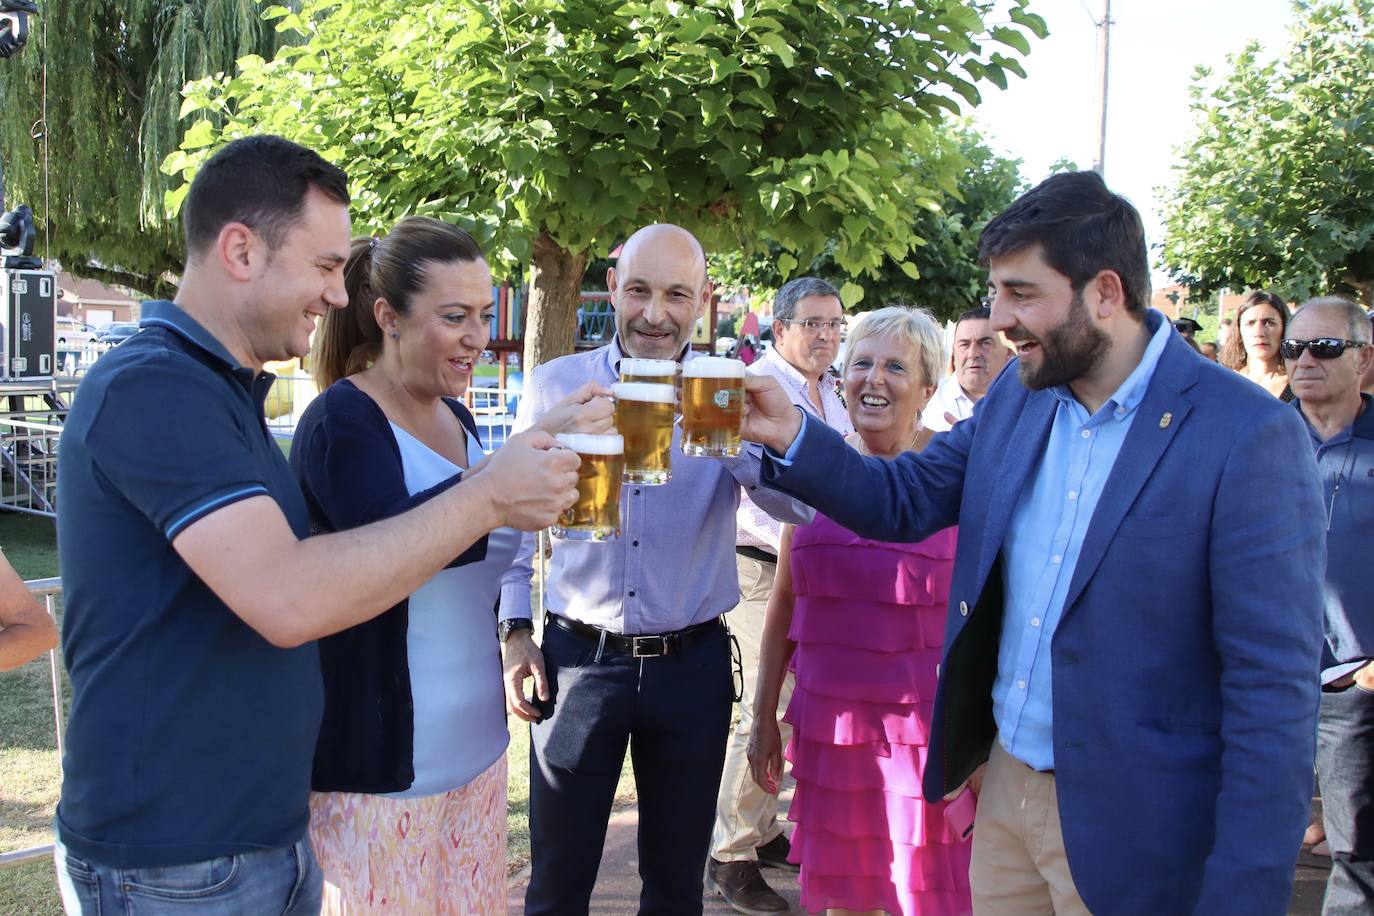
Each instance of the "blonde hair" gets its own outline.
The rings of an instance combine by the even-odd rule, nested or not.
[[[843,367],[847,372],[858,342],[870,337],[891,336],[906,342],[916,356],[916,362],[921,368],[923,385],[938,385],[947,358],[943,330],[930,310],[924,307],[888,306],[864,314],[847,337]]]

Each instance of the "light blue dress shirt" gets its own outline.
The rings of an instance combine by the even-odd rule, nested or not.
[[[994,714],[1001,744],[1008,753],[1034,769],[1044,771],[1054,768],[1051,644],[1093,513],[1173,328],[1169,322],[1160,320],[1138,365],[1114,393],[1091,417],[1066,385],[1050,389],[1059,401],[1045,450],[1013,512],[1003,546],[1003,574],[1006,598],[999,650],[998,673],[993,688]]]
[[[685,456],[680,449],[681,428],[674,429],[671,481],[658,487],[626,483],[621,490],[621,535],[617,540],[602,542],[555,539],[544,597],[546,610],[617,633],[638,635],[670,632],[710,620],[732,609],[740,600],[735,555],[737,508],[744,488],[759,507],[783,523],[806,524],[814,518],[814,511],[792,497],[760,484],[761,446],[747,445],[741,457],[722,459]],[[528,379],[514,429],[526,430],[548,409],[591,379],[607,387],[618,379],[621,352],[615,340],[603,348],[559,358],[538,367]],[[535,535],[525,534],[515,560],[503,578],[499,618],[528,617],[531,612],[531,585]],[[689,350],[682,360],[692,360],[696,354]]]

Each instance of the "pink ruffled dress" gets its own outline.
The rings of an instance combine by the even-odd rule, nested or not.
[[[943,638],[957,528],[946,529],[915,545],[866,540],[819,514],[812,524],[796,528],[791,553],[795,606],[789,637],[797,644],[791,663],[796,685],[784,718],[794,729],[786,754],[797,784],[788,819],[796,822],[790,859],[801,865],[801,903],[812,912],[827,908],[878,909],[907,916],[947,916],[972,912],[968,877],[971,845],[945,826],[944,801],[926,802],[921,787]]]

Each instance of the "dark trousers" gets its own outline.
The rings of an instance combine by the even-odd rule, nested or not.
[[[1323,916],[1374,913],[1374,694],[1353,685],[1341,691],[1322,693],[1318,726],[1317,767],[1320,781],[1325,831],[1333,860],[1323,906]]]
[[[598,662],[596,643],[552,626],[546,628],[542,647],[550,688],[550,702],[540,705],[543,719],[531,727],[530,832],[532,871],[525,902],[525,914],[586,914],[596,878],[615,790],[628,744],[634,770],[639,816],[640,914],[701,914],[703,877],[722,768],[733,695],[728,636],[724,626],[675,655],[641,659],[606,651]]]

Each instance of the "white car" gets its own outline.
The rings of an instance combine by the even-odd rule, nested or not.
[[[78,350],[95,345],[96,335],[83,323],[74,318],[66,316],[57,316],[55,334],[57,350]]]

